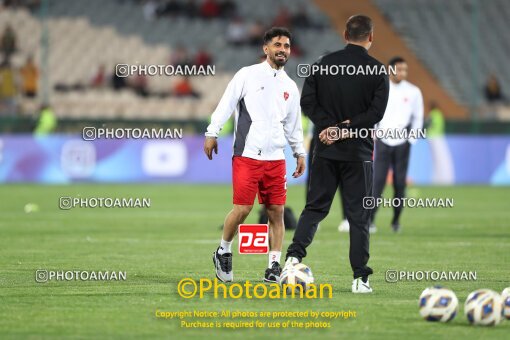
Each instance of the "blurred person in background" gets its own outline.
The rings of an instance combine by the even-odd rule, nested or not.
[[[182,14],[188,18],[194,18],[199,16],[199,9],[197,5],[195,0],[188,0],[183,4],[182,9]]]
[[[431,101],[429,105],[430,107],[428,118],[425,125],[427,139],[430,146],[433,164],[432,184],[447,185],[454,184],[454,175],[453,162],[445,136],[445,121],[444,116],[438,105],[435,101]]]
[[[244,21],[240,16],[237,16],[231,20],[228,25],[226,31],[226,41],[230,44],[236,46],[242,45],[246,43],[248,34],[248,29]]]
[[[200,11],[201,16],[205,19],[209,19],[216,18],[220,16],[220,7],[218,3],[214,0],[204,0],[201,6]]]
[[[300,5],[297,12],[293,15],[292,15],[291,19],[292,25],[296,28],[320,29],[322,29],[326,26],[322,23],[313,21],[313,20],[309,15],[307,9],[307,7],[303,5]]]
[[[488,78],[484,87],[484,92],[486,100],[490,103],[493,104],[504,102],[505,99],[503,94],[501,88],[500,84],[497,78],[494,74],[491,74]]]
[[[212,57],[205,47],[201,47],[198,51],[195,57],[194,65],[199,66],[205,66],[212,65],[213,63]]]
[[[170,63],[171,65],[176,67],[178,66],[183,67],[192,65],[192,59],[189,54],[188,49],[182,44],[177,44],[170,58]]]
[[[91,80],[90,85],[93,88],[101,88],[105,86],[106,80],[106,68],[104,64],[101,64],[94,75]]]
[[[388,102],[384,116],[376,126],[378,130],[386,131],[419,130],[423,129],[424,110],[421,90],[413,84],[407,81],[408,73],[408,65],[402,57],[395,56],[389,62],[389,67],[396,67],[396,74],[390,73],[390,86]],[[393,173],[394,198],[401,199],[405,197],[407,175],[411,145],[417,141],[413,138],[401,138],[397,137],[376,139],[375,144],[374,169],[374,185],[373,196],[376,200],[381,197],[385,186],[390,167]],[[401,229],[400,218],[403,208],[403,204],[393,207],[393,218],[391,224],[393,231],[398,233]],[[370,232],[374,233],[377,229],[374,222],[377,211],[377,204],[372,211]]]
[[[248,44],[252,45],[253,46],[258,46],[260,43],[260,37],[264,35],[265,28],[261,21],[260,20],[256,20],[255,22],[250,25],[248,32]]]
[[[173,90],[173,94],[178,97],[187,97],[200,98],[201,94],[194,89],[191,83],[190,78],[189,76],[182,76],[175,84]]]
[[[142,97],[148,97],[149,95],[148,85],[147,76],[143,74],[137,74],[132,81],[131,86],[135,93],[138,95]]]
[[[430,138],[444,137],[445,133],[445,121],[444,116],[442,112],[438,106],[437,102],[433,101],[429,102],[430,109],[429,113],[428,118],[425,124],[427,130],[426,131],[427,137]]]
[[[301,5],[300,5],[298,10],[295,15],[293,15],[291,19],[292,21],[292,25],[296,28],[307,28],[311,27],[311,21],[309,17],[305,6]]]
[[[20,73],[22,81],[22,89],[23,93],[26,97],[33,98],[37,96],[38,88],[38,82],[39,74],[37,66],[34,64],[32,56],[29,56],[24,64],[20,70]]]
[[[279,10],[277,14],[272,23],[272,26],[290,27],[292,26],[291,15],[287,8],[282,6]]]
[[[147,0],[143,5],[143,14],[146,21],[154,21],[157,17],[157,13],[158,5],[157,1],[153,0]]]
[[[15,53],[17,50],[17,37],[15,32],[11,25],[7,25],[4,30],[0,39],[0,52],[1,52],[4,59],[10,59],[11,55]]]
[[[16,98],[17,94],[17,90],[16,75],[14,70],[10,63],[9,59],[7,57],[0,65],[0,115],[11,116],[15,116],[17,108]]]
[[[119,77],[117,74],[116,69],[114,69],[114,70],[111,77],[111,84],[112,88],[116,91],[118,91],[127,87],[126,78],[127,77]]]
[[[221,17],[229,19],[235,16],[237,12],[237,7],[235,2],[231,0],[224,0],[219,3],[220,9]]]
[[[34,135],[39,136],[44,136],[48,135],[52,133],[56,130],[57,124],[57,118],[54,112],[49,104],[43,104],[40,111],[39,116],[36,127],[34,131]]]
[[[175,0],[165,1],[162,5],[161,4],[157,10],[158,17],[159,16],[169,16],[174,17],[180,14],[181,14],[182,9],[182,5],[178,2]]]

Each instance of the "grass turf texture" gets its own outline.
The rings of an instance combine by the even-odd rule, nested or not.
[[[469,292],[479,288],[490,288],[499,292],[510,284],[510,237],[509,188],[470,187],[414,188],[410,192],[419,197],[454,197],[455,207],[450,209],[408,209],[403,212],[402,234],[394,235],[389,226],[391,211],[386,208],[380,210],[377,222],[380,231],[371,237],[371,266],[376,270],[370,281],[375,291],[371,296],[350,294],[351,272],[348,260],[348,234],[336,231],[340,220],[339,202],[335,200],[330,214],[321,226],[304,262],[311,267],[317,283],[330,283],[334,286],[333,299],[301,300],[213,299],[209,293],[205,299],[184,299],[176,294],[177,281],[185,277],[214,278],[211,254],[220,239],[219,226],[230,207],[230,186],[140,185],[83,185],[61,186],[5,185],[0,187],[0,339],[36,337],[113,338],[198,338],[226,336],[230,339],[271,337],[288,338],[404,338],[510,338],[510,321],[504,321],[496,328],[470,327],[463,313],[463,303]],[[272,329],[210,330],[182,329],[178,320],[156,319],[156,309],[168,311],[199,310],[218,311],[226,309],[248,311],[329,311],[352,310],[357,311],[357,318],[331,321],[330,329]],[[459,315],[449,324],[424,322],[419,316],[417,301],[422,290],[436,282],[411,282],[385,283],[384,274],[387,269],[477,271],[478,281],[442,282],[457,294],[460,306]],[[147,209],[76,208],[69,211],[58,210],[58,197],[79,195],[86,197],[149,197],[153,204]],[[127,282],[53,281],[42,284],[35,282],[35,269],[127,271]],[[267,263],[266,255],[234,255],[235,279],[259,283]],[[290,187],[287,202],[298,215],[304,204],[304,188]],[[26,203],[37,203],[41,211],[27,214],[22,210]],[[256,206],[247,222],[256,222],[258,206]],[[287,233],[284,248],[288,246],[293,233]]]

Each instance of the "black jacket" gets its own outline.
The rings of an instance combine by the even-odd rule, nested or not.
[[[371,128],[382,119],[387,105],[389,89],[388,76],[383,72],[376,75],[357,74],[353,75],[344,74],[330,75],[314,72],[307,77],[304,84],[300,103],[304,114],[308,116],[316,126],[315,130],[318,135],[322,130],[347,120],[351,121],[350,126],[352,130],[363,128]],[[355,138],[338,141],[328,147],[319,141],[316,145],[315,154],[327,158],[346,161],[363,161],[372,160],[373,148],[373,140],[369,134],[367,138]],[[324,67],[331,65],[354,65],[357,70],[359,65],[368,65],[379,68],[384,65],[369,55],[366,49],[357,45],[348,44],[344,49],[325,55],[314,64]]]

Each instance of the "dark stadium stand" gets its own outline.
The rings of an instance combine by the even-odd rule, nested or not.
[[[17,48],[9,57],[13,73],[21,67],[32,54],[39,70],[39,93],[33,98],[17,93],[8,104],[16,104],[17,117],[32,117],[36,115],[42,102],[48,99],[60,120],[102,120],[125,121],[129,120],[178,121],[205,122],[217,103],[227,83],[239,68],[256,62],[261,54],[260,33],[273,24],[289,25],[296,38],[294,53],[285,69],[301,88],[302,80],[296,76],[296,64],[312,62],[323,53],[343,46],[341,35],[345,19],[361,9],[373,17],[377,27],[376,42],[370,52],[384,62],[396,53],[405,56],[413,70],[410,80],[421,86],[427,104],[431,99],[439,102],[446,116],[451,119],[475,118],[508,120],[510,116],[505,100],[510,83],[510,70],[502,66],[510,49],[510,42],[503,37],[505,14],[510,14],[510,7],[502,0],[491,1],[489,5],[474,7],[478,3],[465,0],[446,2],[442,1],[364,0],[355,3],[299,0],[219,1],[219,8],[205,6],[204,1],[199,1],[191,8],[187,1],[148,1],[56,0],[39,2],[17,1],[17,6],[7,6],[0,10],[0,21],[11,26],[16,38]],[[189,78],[194,96],[176,96],[176,86],[183,79],[179,77],[159,76],[128,78],[123,87],[113,89],[110,85],[115,64],[172,64],[178,60],[193,64],[200,60],[215,64],[215,76],[200,76]],[[490,102],[484,99],[484,82],[494,72],[502,92],[502,101]],[[29,121],[18,123],[15,118],[5,124],[10,132],[28,129]],[[489,35],[490,27],[479,24],[476,33],[474,24],[490,20],[497,29]],[[478,34],[458,34],[460,30]],[[461,13],[459,21],[450,19]],[[269,7],[275,9],[267,16]],[[489,49],[492,53],[478,53]]]

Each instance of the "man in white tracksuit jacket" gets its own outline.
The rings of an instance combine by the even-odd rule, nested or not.
[[[266,206],[269,223],[269,260],[264,279],[267,282],[278,282],[281,273],[280,258],[284,234],[283,215],[286,198],[286,171],[284,149],[288,141],[297,160],[297,166],[293,176],[298,177],[302,175],[305,169],[305,154],[301,121],[300,96],[297,86],[288,76],[283,68],[290,53],[290,32],[284,28],[273,28],[265,33],[263,49],[267,57],[264,62],[243,68],[237,72],[228,86],[211,118],[211,122],[207,129],[204,150],[210,160],[213,152],[217,153],[216,137],[227,120],[235,111],[235,130],[232,165],[233,191],[233,208],[226,217],[223,230],[223,235],[220,245],[212,255],[217,278],[225,283],[233,280],[231,245],[239,224],[242,224],[252,209],[255,197],[258,193],[259,203]]]

